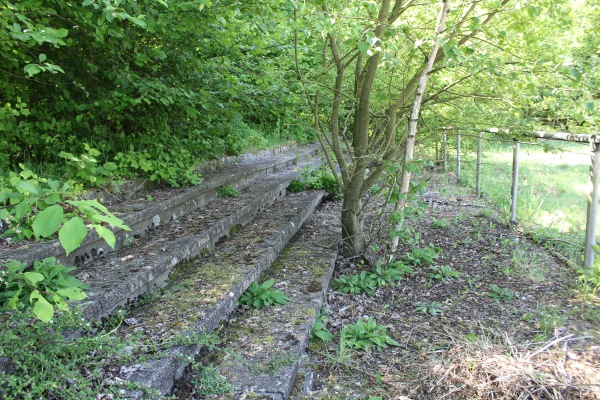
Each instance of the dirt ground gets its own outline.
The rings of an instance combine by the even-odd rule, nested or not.
[[[403,229],[410,233],[411,240],[402,242],[394,257],[399,261],[415,249],[433,245],[440,251],[432,266],[422,265],[414,267],[414,273],[396,284],[379,288],[373,296],[328,292],[328,307],[322,314],[327,327],[335,337],[331,342],[313,340],[309,349],[310,363],[317,370],[311,399],[600,399],[600,296],[579,286],[576,272],[553,257],[540,245],[535,243],[518,229],[511,229],[485,200],[476,199],[469,188],[458,186],[448,189],[448,183],[431,180],[423,198],[427,204],[421,217],[408,221]],[[340,344],[340,329],[368,316],[387,328],[387,334],[400,344],[379,350],[357,351]],[[373,268],[339,257],[333,279]],[[460,275],[442,281],[430,276],[436,266],[449,266]]]

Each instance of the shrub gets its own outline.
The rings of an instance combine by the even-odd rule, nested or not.
[[[36,260],[31,268],[27,268],[26,264],[12,260],[5,264],[0,272],[0,304],[4,310],[31,310],[36,317],[45,322],[49,322],[53,317],[55,308],[61,311],[70,311],[65,300],[81,300],[87,297],[84,291],[90,288],[85,284],[69,274],[73,269],[57,263],[55,258],[51,257],[40,261]]]

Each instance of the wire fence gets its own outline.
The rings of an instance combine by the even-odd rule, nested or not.
[[[482,197],[482,190],[495,191],[498,187],[485,187],[485,177],[495,177],[489,174],[489,167],[484,172],[484,166],[495,164],[498,167],[498,162],[487,163],[483,160],[492,153],[498,153],[501,147],[511,147],[512,157],[508,160],[510,168],[509,224],[513,226],[517,224],[517,208],[521,194],[520,185],[528,179],[519,176],[523,162],[528,163],[527,157],[523,158],[522,145],[543,146],[548,153],[541,153],[546,164],[552,166],[546,172],[552,174],[563,174],[567,182],[571,177],[573,160],[578,159],[579,164],[587,163],[588,177],[580,179],[579,186],[584,181],[585,191],[579,195],[567,185],[561,189],[568,192],[568,197],[581,202],[586,201],[587,207],[585,222],[585,237],[583,266],[586,274],[592,274],[595,255],[598,206],[598,197],[600,189],[600,136],[574,134],[563,132],[532,132],[519,138],[499,137],[497,128],[485,132],[443,131],[441,141],[441,149],[436,144],[436,164],[445,172],[454,170],[458,182],[464,183],[463,171],[467,170],[474,175],[474,185],[477,197]],[[571,164],[558,162],[552,158],[552,149],[557,147],[546,145],[560,142],[576,143],[587,147],[574,145],[560,146],[560,153],[567,152],[576,157],[571,159]],[[532,196],[548,196],[552,193],[534,193],[534,188],[529,186]],[[495,144],[493,151],[484,152],[484,146],[489,147],[491,142]],[[549,177],[534,176],[535,180],[542,181]],[[554,207],[559,214],[562,206],[558,203]],[[498,174],[497,168],[493,173]]]

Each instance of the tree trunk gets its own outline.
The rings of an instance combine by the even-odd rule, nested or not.
[[[341,221],[342,225],[343,251],[346,257],[364,254],[366,247],[366,239],[363,229],[361,199],[365,183],[365,176],[370,159],[368,148],[371,116],[371,97],[376,74],[379,67],[381,53],[377,52],[369,57],[362,72],[356,94],[358,103],[354,113],[354,126],[352,140],[353,156],[353,166],[350,180],[344,189],[344,197]],[[379,11],[378,24],[375,30],[375,37],[382,36],[387,26],[391,0],[382,0]]]
[[[396,212],[404,210],[404,198],[408,195],[411,175],[410,168],[407,168],[413,159],[414,150],[419,116],[422,102],[427,85],[428,79],[436,59],[440,43],[440,34],[444,27],[449,5],[449,0],[442,0],[442,6],[435,29],[434,40],[434,44],[431,50],[426,63],[419,80],[411,114],[409,123],[404,162],[404,168],[400,191],[402,195],[395,207]],[[392,240],[392,244],[391,248],[392,252],[397,250],[399,238],[395,235]],[[399,223],[395,227],[396,231],[400,229]]]
[[[359,197],[346,195],[344,198],[341,219],[342,225],[343,255],[346,257],[350,257],[362,254],[364,254],[366,247],[366,239],[364,234],[362,218],[360,212],[362,205]]]

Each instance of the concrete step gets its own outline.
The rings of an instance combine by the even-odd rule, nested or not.
[[[272,174],[268,177],[248,186],[235,198],[230,197],[214,199],[208,207],[198,208],[170,224],[156,227],[144,237],[136,240],[131,246],[123,246],[116,251],[79,267],[73,274],[92,288],[88,293],[88,298],[84,304],[84,315],[91,320],[107,316],[117,308],[125,305],[139,296],[165,284],[169,275],[178,263],[186,259],[211,252],[219,240],[247,224],[257,215],[286,194],[286,186],[300,173],[301,165]]]
[[[204,366],[212,365],[235,389],[223,395],[230,399],[251,398],[282,400],[288,399],[302,361],[312,328],[323,304],[337,255],[340,238],[339,212],[321,209],[316,211],[272,265],[261,277],[261,281],[271,278],[276,280],[276,287],[284,292],[290,300],[289,304],[275,307],[264,307],[258,310],[242,307],[237,309],[218,332],[223,343],[211,350],[204,350],[195,361]],[[195,398],[193,385],[194,375],[201,372],[188,371],[183,381],[179,383],[175,393],[180,398]],[[307,381],[305,374],[298,381]],[[299,382],[299,392],[303,385]]]
[[[172,222],[193,210],[205,206],[218,197],[218,189],[226,184],[238,188],[243,188],[255,181],[266,177],[273,173],[292,166],[314,161],[318,147],[314,145],[294,148],[288,151],[261,157],[250,157],[240,158],[240,163],[217,171],[206,178],[202,185],[171,191],[177,194],[160,201],[141,201],[133,205],[108,207],[112,211],[116,213],[132,230],[128,232],[120,230],[115,231],[116,239],[116,249],[127,243],[131,237],[138,238],[144,236],[155,227]],[[104,255],[111,251],[110,247],[92,231],[79,248],[67,257],[57,239],[42,243],[33,243],[25,242],[18,248],[0,254],[0,264],[12,259],[32,264],[34,260],[52,257],[65,264],[79,266],[96,257]]]
[[[172,345],[174,337],[180,338],[184,337],[193,338],[215,329],[237,306],[237,300],[251,283],[270,267],[286,244],[311,214],[323,198],[324,192],[314,191],[287,195],[262,212],[250,223],[223,240],[211,254],[179,264],[173,271],[167,287],[149,303],[135,308],[128,315],[129,324],[123,325],[117,333],[124,338],[134,338],[141,343],[140,350],[149,345],[164,348],[156,358],[145,362],[139,358],[148,355],[132,353],[132,367],[123,369],[123,374],[120,378],[158,391],[157,399],[170,393],[177,379],[181,378],[190,358],[195,356],[202,347],[201,343],[182,345]],[[148,398],[142,390],[129,392],[128,398],[137,399]]]

